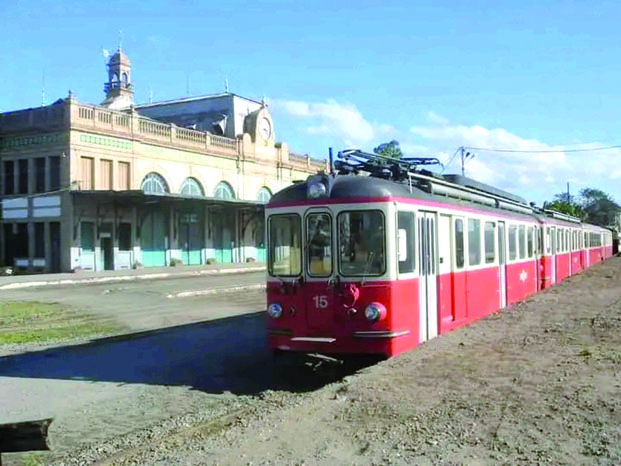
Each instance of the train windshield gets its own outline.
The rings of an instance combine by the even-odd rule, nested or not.
[[[340,213],[338,217],[339,249],[339,255],[340,273],[345,276],[376,276],[381,275],[386,271],[385,258],[385,235],[384,216],[381,211],[352,211]]]
[[[330,276],[332,272],[332,223],[330,215],[326,213],[312,213],[307,216],[307,236],[308,272],[310,276]]]
[[[282,276],[296,276],[300,274],[302,265],[301,234],[301,221],[299,215],[293,214],[275,215],[269,218],[269,255],[268,268],[270,275],[279,277]]]

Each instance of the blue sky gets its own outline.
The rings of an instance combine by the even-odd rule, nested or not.
[[[221,92],[227,78],[232,92],[248,97],[268,100],[278,140],[286,141],[293,150],[325,158],[330,145],[337,150],[353,146],[369,150],[380,143],[396,138],[408,155],[435,155],[446,162],[460,145],[509,149],[558,151],[542,153],[498,153],[478,151],[467,167],[467,174],[541,203],[566,189],[567,181],[573,194],[583,187],[599,187],[621,202],[621,151],[563,152],[567,148],[589,148],[621,144],[617,114],[621,106],[620,2],[608,1],[428,1],[301,1],[205,2],[188,0],[136,2],[115,1],[1,0],[0,9],[1,42],[5,57],[0,72],[0,112],[41,105],[44,84],[47,103],[66,96],[70,88],[82,102],[101,103],[106,72],[102,49],[116,50],[121,29],[123,48],[132,61],[136,101],[160,100]],[[455,161],[446,172],[459,171]]]

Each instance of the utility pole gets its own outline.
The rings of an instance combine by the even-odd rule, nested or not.
[[[460,149],[461,153],[461,160],[462,176],[465,176],[465,157],[464,155],[465,149],[462,145]]]
[[[570,193],[569,182],[567,182],[567,202],[570,203],[571,201]]]

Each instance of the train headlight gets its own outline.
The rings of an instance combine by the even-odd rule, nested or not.
[[[309,182],[307,189],[307,194],[310,199],[315,199],[327,196],[327,188],[325,184],[320,179],[316,179]]]
[[[267,312],[269,316],[275,319],[281,318],[283,310],[281,305],[276,303],[273,303],[268,306]]]
[[[366,307],[364,312],[367,319],[372,322],[376,322],[381,320],[385,318],[387,313],[386,308],[383,304],[375,302],[370,304]]]

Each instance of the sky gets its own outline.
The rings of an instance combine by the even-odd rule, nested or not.
[[[277,141],[286,141],[292,151],[326,159],[329,146],[336,151],[353,147],[369,151],[381,143],[396,139],[407,156],[434,156],[446,163],[460,146],[475,147],[465,166],[466,175],[541,203],[568,189],[572,195],[587,187],[601,189],[621,203],[621,149],[571,151],[621,145],[618,114],[621,107],[621,26],[621,1],[514,1],[295,1],[211,2],[188,0],[136,2],[122,1],[0,0],[0,42],[5,57],[0,68],[0,112],[49,104],[73,91],[78,101],[98,104],[104,99],[103,84],[107,79],[103,49],[114,52],[120,44],[131,60],[136,103],[224,92],[227,81],[231,92],[250,98],[266,100],[273,117]],[[459,155],[444,169],[444,173],[460,173]],[[482,149],[518,150],[527,152],[500,152]]]

